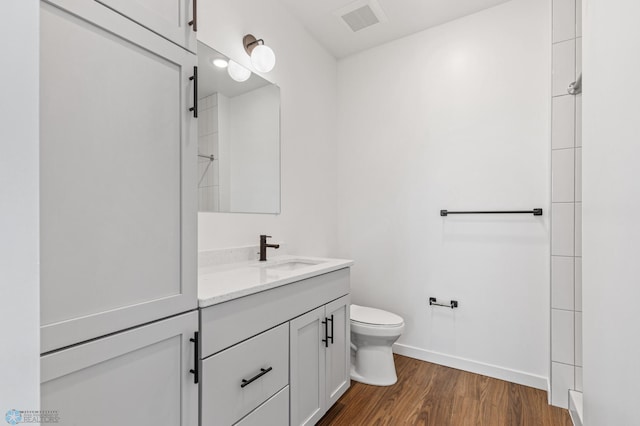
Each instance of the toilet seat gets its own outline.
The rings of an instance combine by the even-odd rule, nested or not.
[[[404,326],[403,318],[393,313],[378,309],[351,304],[350,319],[352,323],[356,323],[363,326],[370,327],[392,328]]]

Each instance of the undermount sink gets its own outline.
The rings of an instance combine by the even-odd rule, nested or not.
[[[282,271],[292,271],[316,265],[322,262],[307,261],[307,260],[292,259],[286,261],[275,263],[277,264],[271,264],[259,265],[267,270]]]

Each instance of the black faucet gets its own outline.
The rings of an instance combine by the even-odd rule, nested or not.
[[[266,248],[272,248],[277,249],[281,246],[278,244],[267,244],[267,238],[271,238],[271,236],[264,235],[260,235],[260,256],[259,260],[262,261],[266,261],[267,259],[267,255],[266,257],[267,252]]]

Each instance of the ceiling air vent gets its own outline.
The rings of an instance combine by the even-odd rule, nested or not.
[[[388,21],[377,1],[373,0],[361,0],[350,4],[347,6],[333,13],[340,18],[353,32],[356,32],[376,24]]]

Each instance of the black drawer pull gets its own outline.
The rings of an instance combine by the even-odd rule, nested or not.
[[[326,337],[329,339],[330,339],[332,345],[334,342],[334,316],[332,313],[331,318],[326,318],[326,321],[330,321],[331,323],[331,335]]]
[[[246,380],[247,379],[242,379],[241,388],[243,388],[258,379],[266,374],[271,371],[272,371],[272,367],[268,367],[267,369],[261,368],[261,372],[259,373],[255,376],[250,379]]]
[[[198,67],[194,65],[193,70],[193,76],[192,76],[188,79],[193,82],[193,95],[194,97],[193,102],[193,106],[189,108],[189,111],[193,112],[193,116],[194,118],[198,118]]]
[[[193,19],[190,21],[188,23],[189,26],[192,26],[194,32],[197,32],[197,0],[193,0]]]
[[[327,348],[329,344],[328,327],[328,318],[325,317],[325,320],[320,323],[324,324],[324,334],[325,338],[321,340],[321,341],[325,343],[325,347]]]
[[[190,338],[190,341],[194,343],[194,369],[190,369],[190,373],[194,374],[194,383],[197,384],[199,383],[199,332],[196,331],[193,338]]]

